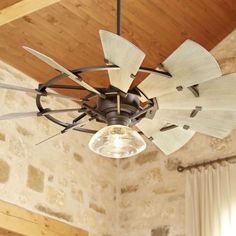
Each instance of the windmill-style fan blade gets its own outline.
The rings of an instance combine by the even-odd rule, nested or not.
[[[99,31],[103,49],[105,58],[108,62],[120,67],[120,70],[111,71],[113,70],[108,71],[111,85],[123,91],[123,92],[127,92],[134,79],[134,77],[138,71],[139,67],[140,67],[145,56],[144,52],[143,52],[138,48],[134,45],[125,39],[113,33],[103,30]]]
[[[38,91],[35,89],[27,88],[15,85],[6,84],[4,83],[0,83],[0,88],[11,90],[13,90],[23,92],[27,92],[32,93],[37,95],[38,94],[42,94],[46,96],[58,97],[63,98],[69,99],[77,101],[82,101],[81,99],[72,97],[70,96],[64,95],[48,92],[43,93],[39,91]]]
[[[64,113],[74,111],[79,111],[79,108],[72,108],[70,109],[66,109],[50,110],[45,110],[47,111],[40,113],[42,112],[37,111],[33,112],[24,112],[14,113],[10,113],[0,116],[0,120],[6,120],[22,118],[30,117],[43,116],[51,114]]]
[[[167,155],[168,155],[178,150],[188,142],[192,138],[195,133],[194,131],[190,130],[185,130],[179,127],[173,129],[162,132],[157,133],[153,135],[153,139],[152,142],[158,147]]]
[[[149,75],[144,81],[140,83],[138,87],[148,98],[159,97],[165,94],[171,93],[181,89],[205,82],[206,81],[220,77],[222,74],[219,65],[215,59],[208,51],[198,44],[190,40],[186,40],[183,44],[172,53],[163,63],[164,68],[172,75],[172,78],[168,79],[167,78],[155,75]]]
[[[83,81],[82,80],[82,79],[77,76],[59,64],[51,58],[31,48],[23,46],[24,49],[46,63],[47,64],[51,66],[55,69],[61,72],[66,74],[71,79],[83,87],[90,91],[95,93],[99,95],[101,95],[101,93],[97,90],[92,87],[88,84]]]
[[[59,132],[43,140],[36,144],[34,145],[39,145],[55,137],[63,134],[70,130],[75,129],[73,128],[81,127],[85,125],[89,122],[95,118],[92,117],[91,119],[91,117],[87,119],[82,121],[78,121],[68,126]]]
[[[212,80],[199,84],[198,89],[200,97],[196,97],[191,93],[189,89],[185,89],[181,92],[176,92],[168,94],[158,98],[158,105],[159,109],[180,109],[178,110],[187,109],[195,109],[195,107],[200,107],[204,110],[213,110],[232,111],[236,111],[236,72],[231,74],[225,75],[218,79]]]
[[[164,122],[174,124],[184,128],[189,129],[202,133],[219,138],[223,138],[230,134],[233,128],[236,127],[236,111],[212,111],[214,110],[208,111],[203,111],[181,110],[158,110],[155,115],[154,120],[160,120]]]
[[[40,112],[21,112],[19,113],[10,113],[0,116],[0,120],[7,120],[16,119],[29,117],[33,117],[38,116],[38,113]]]
[[[62,134],[63,133],[59,132],[55,134],[39,142],[35,144],[37,146],[48,141],[49,140],[53,139],[53,138]]]
[[[158,122],[154,119],[152,120],[145,118],[143,118],[137,125],[138,128],[149,138],[151,138],[152,142],[158,147],[167,155],[168,155],[176,151],[186,144],[193,136],[196,132],[191,130],[186,130],[182,128],[178,127],[161,132],[160,129],[165,126],[166,123]]]
[[[79,102],[82,102],[83,100],[84,99],[76,98],[71,96],[58,94],[49,92],[47,92],[46,91],[45,96],[56,97],[68,99]]]
[[[6,89],[19,91],[32,93],[37,94],[41,94],[40,92],[34,89],[22,87],[21,86],[13,85],[2,83],[0,83],[0,88],[2,88]]]

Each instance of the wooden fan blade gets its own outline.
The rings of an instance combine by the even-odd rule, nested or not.
[[[186,130],[182,128],[178,127],[168,130],[161,132],[160,129],[166,125],[166,122],[159,121],[147,119],[148,118],[143,118],[137,125],[138,128],[149,138],[151,138],[152,142],[158,147],[167,155],[168,155],[176,151],[186,144],[193,136],[196,132],[191,130]]]
[[[34,117],[38,116],[39,111],[38,113],[37,111],[35,112],[26,112],[14,113],[10,113],[0,116],[0,120],[7,120],[16,119],[30,117]]]
[[[72,130],[77,127],[81,127],[88,123],[89,122],[95,118],[89,118],[87,119],[82,121],[78,121],[75,123],[68,126],[59,132],[43,140],[36,144],[35,145],[37,146],[52,139],[57,136],[62,135],[68,131]]]
[[[50,110],[40,113],[42,112],[37,111],[33,112],[24,112],[14,113],[10,113],[0,116],[0,120],[6,120],[22,118],[30,117],[43,116],[50,114],[64,113],[69,112],[75,111],[79,111],[79,108],[69,108],[67,109]]]
[[[0,88],[12,90],[26,92],[28,92],[36,94],[41,94],[40,92],[34,89],[22,87],[21,86],[13,85],[2,83],[0,83]]]
[[[67,69],[62,66],[56,62],[56,61],[49,57],[31,48],[24,46],[23,47],[23,48],[41,60],[55,69],[61,72],[66,74],[71,79],[75,82],[77,83],[88,90],[95,93],[99,95],[101,95],[101,93],[97,90],[92,87],[88,84],[83,81],[82,80],[82,79],[75,75]]]
[[[202,107],[202,110],[213,110],[232,111],[236,111],[236,73],[225,75],[217,79],[208,81],[198,85],[198,89],[200,96],[196,97],[187,89],[182,90],[184,91],[171,93],[158,98],[158,103],[159,109],[180,109],[178,110],[187,109],[195,109],[196,106]]]
[[[76,98],[71,96],[58,94],[49,92],[47,92],[46,91],[45,96],[54,97],[56,97],[68,99],[79,102],[82,102],[83,100],[84,99]]]
[[[167,155],[168,155],[178,150],[182,147],[188,142],[189,142],[192,137],[194,136],[195,132],[191,130],[184,130],[183,128],[177,127],[177,128],[169,130],[164,132],[160,132],[153,135],[153,139],[152,142],[158,147]]]
[[[70,96],[58,94],[49,92],[45,92],[43,93],[35,89],[27,88],[15,85],[6,84],[4,83],[0,83],[0,88],[11,90],[23,92],[27,92],[32,93],[37,95],[41,95],[42,94],[46,96],[57,97],[69,99],[76,101],[82,101],[81,99],[72,97]]]
[[[140,83],[138,87],[148,98],[159,97],[165,94],[174,92],[179,89],[188,87],[205,82],[206,81],[218,78],[222,75],[219,65],[215,59],[208,51],[198,44],[190,40],[187,40],[178,48],[162,63],[164,67],[172,76],[172,78],[168,79],[161,76],[149,75],[144,81]]]
[[[108,71],[110,79],[110,82],[112,86],[116,87],[124,92],[128,91],[134,79],[133,76],[135,76],[138,71],[139,67],[140,67],[145,56],[144,52],[143,52],[138,48],[134,45],[125,39],[113,33],[103,30],[99,31],[103,49],[105,58],[108,62],[120,67],[120,70],[111,71],[113,70]]]
[[[50,136],[50,137],[47,138],[35,144],[37,146],[50,140],[62,134],[63,133],[59,132],[55,134]]]
[[[80,108],[66,108],[68,109],[63,109],[49,110],[40,114],[44,115],[50,114],[65,113],[74,111],[78,111],[79,113]]]
[[[174,124],[184,128],[193,130],[202,133],[219,138],[223,138],[230,134],[233,128],[236,127],[236,111],[198,111],[195,116],[191,117],[192,110],[158,110],[153,120],[160,120],[164,122]]]

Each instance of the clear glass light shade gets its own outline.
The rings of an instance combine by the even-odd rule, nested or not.
[[[89,148],[94,152],[100,155],[107,157],[116,158],[120,158],[129,157],[137,154],[141,152],[146,148],[146,144],[145,142],[138,132],[128,127],[120,125],[112,125],[103,128],[96,133],[91,139],[89,143]]]

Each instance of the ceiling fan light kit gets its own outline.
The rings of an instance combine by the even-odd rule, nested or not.
[[[94,134],[89,143],[89,148],[94,152],[103,156],[114,158],[121,158],[133,156],[141,152],[146,148],[146,144],[141,135],[145,136],[150,140],[167,155],[177,151],[193,137],[196,131],[219,138],[225,138],[236,126],[236,73],[226,75],[222,75],[219,65],[213,56],[204,48],[191,40],[187,40],[181,45],[160,65],[155,69],[140,66],[145,58],[145,53],[128,41],[120,36],[121,32],[121,1],[117,0],[117,34],[103,30],[99,30],[106,65],[93,66],[70,70],[65,68],[51,58],[29,47],[23,48],[61,73],[57,76],[50,79],[36,89],[31,89],[18,86],[0,83],[0,88],[15,90],[21,92],[30,92],[36,94],[36,105],[39,111],[22,113],[12,113],[0,116],[0,120],[29,117],[30,116],[42,116],[63,127],[62,131],[53,137],[71,130]],[[85,82],[82,77],[83,73],[108,70],[110,82],[110,88],[94,88]],[[42,105],[41,98],[46,96],[56,96],[77,101],[78,107],[58,110],[51,109]],[[81,99],[54,93],[47,92],[48,88],[53,89],[85,90],[90,93]],[[64,122],[52,115],[56,113],[70,112],[77,111],[79,115],[71,122]],[[99,131],[86,128],[86,124],[92,120],[108,125]],[[150,74],[137,87],[131,87],[137,73],[145,73]],[[58,84],[58,82],[65,78],[71,79],[79,85]],[[96,97],[96,106],[91,106],[90,100]]]
[[[89,148],[94,152],[98,154],[106,157],[115,158],[121,158],[133,156],[143,151],[146,147],[146,143],[138,132],[131,128],[127,126],[121,125],[111,125],[106,127],[105,127],[98,131],[91,139],[89,143]]]

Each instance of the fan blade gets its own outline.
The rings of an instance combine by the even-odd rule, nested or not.
[[[158,147],[167,155],[168,155],[176,151],[186,144],[193,136],[196,132],[191,130],[186,130],[182,128],[178,127],[165,131],[161,132],[160,129],[165,126],[165,122],[162,123],[161,121],[152,120],[145,118],[144,117],[137,125],[137,126],[148,138],[152,138],[152,142]]]
[[[4,83],[0,83],[0,88],[11,90],[23,92],[27,92],[32,93],[38,95],[42,95],[42,94],[46,96],[58,97],[63,98],[69,99],[77,101],[82,101],[81,99],[72,97],[70,96],[64,95],[48,92],[43,93],[39,91],[38,91],[35,89],[27,88],[15,85],[6,84]]]
[[[48,140],[52,139],[57,136],[61,135],[61,132],[59,132],[55,134],[39,142],[35,144],[37,146],[43,143],[48,141]]]
[[[21,86],[13,85],[2,83],[0,83],[0,88],[2,88],[12,90],[20,91],[24,92],[28,92],[36,94],[41,94],[40,92],[34,89],[22,87]]]
[[[95,118],[89,118],[83,121],[79,121],[68,126],[62,130],[60,132],[53,135],[43,140],[36,144],[35,144],[36,146],[41,144],[55,137],[63,134],[70,130],[75,128],[77,127],[81,127],[88,123],[89,122]]]
[[[0,120],[8,120],[21,118],[32,117],[38,116],[38,113],[40,112],[23,112],[19,113],[10,113],[0,116]]]
[[[55,69],[61,72],[66,74],[71,79],[75,82],[77,83],[88,90],[102,96],[102,95],[99,91],[95,89],[85,82],[80,78],[62,66],[55,61],[51,58],[31,48],[24,46],[23,47],[24,49],[46,63],[47,64],[51,66]]]
[[[177,92],[169,94],[163,96],[158,98],[158,103],[159,109],[193,109],[197,106],[202,108],[204,110],[213,110],[232,111],[236,111],[236,72],[231,74],[225,75],[217,79],[209,81],[203,83],[198,86],[198,90],[200,95],[199,97],[195,97],[188,89],[185,89],[181,92]]]
[[[43,116],[51,114],[64,113],[74,111],[79,111],[79,108],[69,108],[71,109],[66,109],[50,110],[46,111],[42,113],[38,111],[32,112],[24,112],[14,113],[10,113],[0,116],[0,120],[6,120],[22,118],[30,117]]]
[[[193,130],[202,133],[219,138],[223,138],[230,134],[233,128],[236,127],[236,111],[200,111],[192,117],[189,117],[193,110],[158,110],[155,115],[154,120],[160,120],[164,122],[174,124],[184,128]]]
[[[152,142],[158,147],[167,155],[168,155],[178,150],[188,142],[189,142],[195,133],[194,131],[190,130],[185,130],[179,127],[164,132],[160,132],[153,135],[153,139]]]
[[[56,97],[68,99],[79,102],[82,102],[83,100],[84,99],[76,98],[71,96],[58,94],[49,92],[47,92],[46,91],[45,96],[54,97]]]
[[[140,83],[138,87],[148,98],[159,97],[165,94],[174,92],[179,89],[188,87],[205,82],[206,81],[218,78],[222,75],[219,65],[215,59],[208,51],[198,44],[190,40],[186,40],[183,44],[172,53],[163,63],[164,68],[172,75],[172,78],[168,79],[164,77],[155,75],[149,75],[144,81]]]
[[[143,52],[138,48],[134,45],[125,39],[113,33],[103,30],[99,31],[103,49],[105,58],[108,62],[120,67],[120,70],[111,71],[113,70],[108,71],[111,85],[123,91],[123,92],[127,92],[134,79],[133,76],[135,76],[138,71],[139,67],[140,67],[145,56],[144,52]]]

